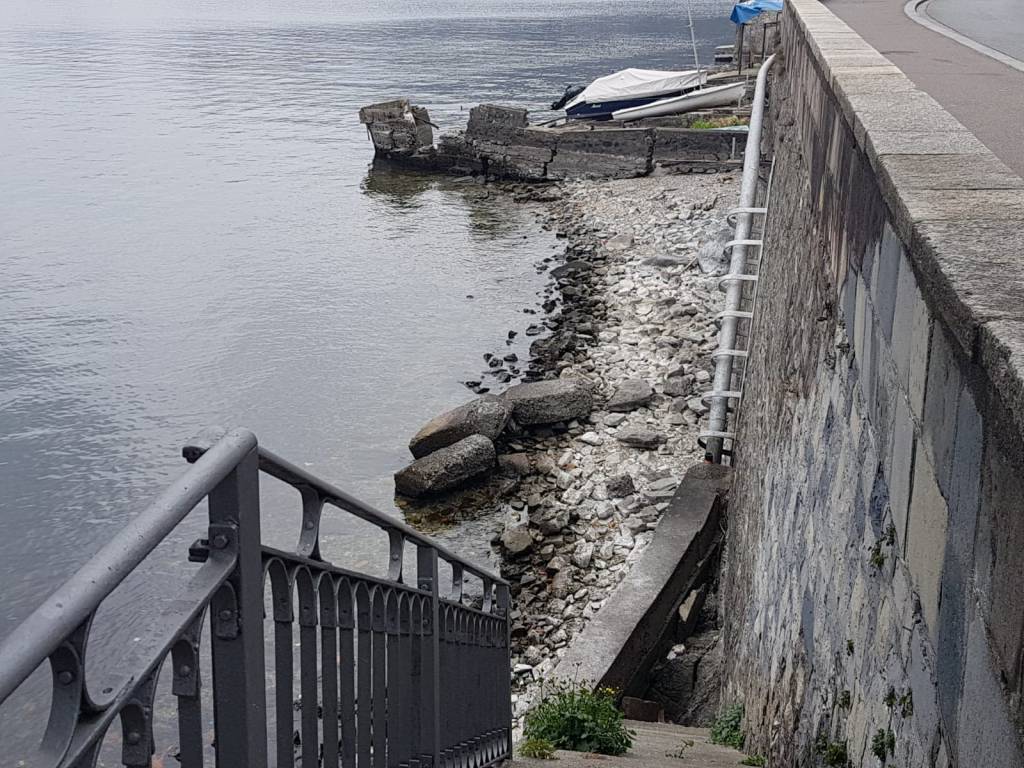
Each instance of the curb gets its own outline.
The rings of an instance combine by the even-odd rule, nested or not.
[[[913,21],[933,31],[957,42],[1016,70],[1024,72],[1024,62],[974,40],[940,23],[928,16],[926,11],[929,0],[908,0],[904,6],[904,12]]]

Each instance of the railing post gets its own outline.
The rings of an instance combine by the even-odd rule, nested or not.
[[[265,669],[263,626],[263,575],[262,571],[258,466],[258,448],[254,447],[209,495],[210,545],[211,558],[222,553],[236,556],[236,567],[211,604],[211,640],[213,675],[213,696],[217,766],[244,766],[248,768],[265,768],[267,764]]]
[[[504,669],[500,679],[501,683],[499,694],[502,698],[502,704],[507,732],[506,746],[508,759],[513,759],[512,707],[511,700],[511,623],[510,619],[511,611],[511,594],[509,584],[498,584],[496,588],[496,608],[504,623],[505,652],[503,655]]]
[[[424,710],[421,714],[421,721],[424,732],[421,736],[420,744],[422,749],[427,750],[431,757],[434,768],[440,768],[441,761],[440,725],[441,721],[440,702],[440,664],[439,583],[438,552],[432,547],[418,546],[417,551],[417,582],[419,590],[430,592],[430,598],[425,618],[430,630],[430,641],[423,658],[423,672],[422,681],[428,686],[421,700]]]

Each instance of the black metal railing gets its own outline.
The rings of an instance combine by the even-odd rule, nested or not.
[[[170,656],[177,725],[178,760],[184,768],[202,767],[212,744],[205,732],[201,681],[202,629],[208,623],[210,640],[213,762],[219,768],[342,766],[346,768],[481,768],[511,757],[509,622],[510,596],[508,583],[465,561],[427,537],[258,446],[254,434],[238,429],[227,434],[207,433],[182,451],[193,466],[0,643],[0,705],[19,689],[37,668],[49,661],[52,691],[49,718],[39,749],[18,765],[75,768],[95,767],[108,729],[120,719],[121,764],[151,767],[154,753],[154,698],[161,669]],[[201,563],[169,610],[162,610],[151,633],[119,667],[138,671],[95,692],[87,686],[85,673],[90,627],[102,602],[204,498],[208,500],[209,533],[189,549],[189,560]],[[325,505],[345,511],[386,532],[389,543],[388,573],[380,578],[349,570],[321,558],[318,535]],[[295,552],[266,547],[261,540],[259,477],[261,471],[297,489],[302,497],[302,526]],[[483,585],[475,608],[462,592],[468,574]],[[402,569],[408,545],[416,551],[415,583],[409,583]],[[451,587],[442,592],[439,565],[451,567]],[[298,628],[298,700],[295,696],[295,624]],[[273,638],[265,637],[264,620],[273,620]],[[266,649],[273,645],[273,664],[268,670]],[[272,712],[268,713],[267,690],[273,691]]]

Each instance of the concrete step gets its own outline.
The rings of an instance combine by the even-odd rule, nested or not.
[[[627,754],[616,757],[559,750],[556,754],[558,762],[517,757],[510,765],[521,768],[650,768],[736,768],[745,755],[730,748],[710,744],[708,729],[682,727],[670,724],[627,721],[627,726],[636,733],[634,746]]]

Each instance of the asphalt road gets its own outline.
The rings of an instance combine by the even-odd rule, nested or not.
[[[1024,72],[1012,68],[912,21],[903,12],[904,0],[823,0],[825,5],[904,72],[916,85],[934,98],[1017,174],[1024,176]],[[973,10],[979,6],[1015,5],[1019,0],[978,0],[955,13],[957,18],[973,14],[972,23],[981,24],[983,16]],[[957,5],[963,0],[940,0],[940,7]],[[986,28],[1003,23],[1000,19],[986,23]],[[1012,21],[1018,30],[1022,22]],[[969,34],[965,29],[957,29],[962,34]]]
[[[961,34],[996,50],[1020,60],[1024,60],[1024,4],[1017,0],[930,0],[925,10],[928,16]]]

